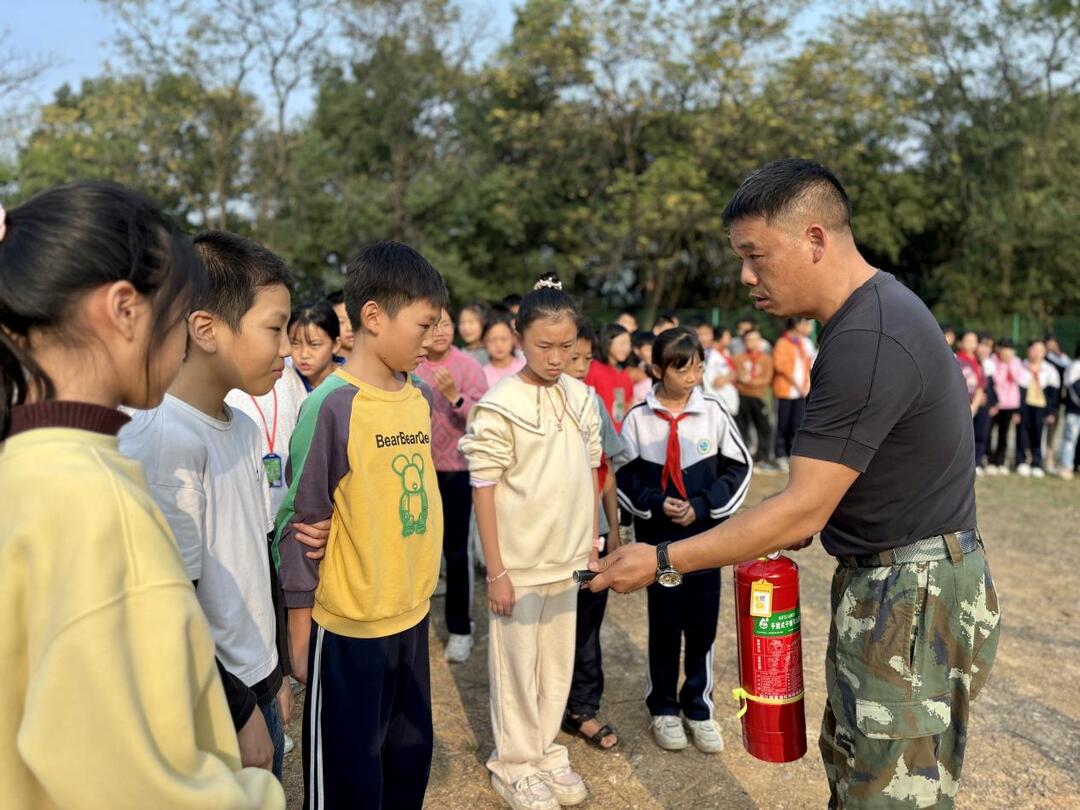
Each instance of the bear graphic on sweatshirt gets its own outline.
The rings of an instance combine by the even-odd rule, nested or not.
[[[403,529],[403,537],[425,534],[428,515],[428,498],[423,484],[424,460],[419,454],[415,454],[410,458],[405,455],[397,455],[392,462],[392,468],[399,477],[403,491],[399,503],[399,514]]]

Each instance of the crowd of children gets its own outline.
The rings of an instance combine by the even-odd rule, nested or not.
[[[1007,338],[997,341],[989,334],[964,331],[956,342],[956,356],[966,383],[971,403],[976,452],[976,472],[981,475],[1007,475],[1013,473],[1023,477],[1043,478],[1050,472],[1065,480],[1073,480],[1078,464],[1077,446],[1080,439],[1080,342],[1076,347],[1074,360],[1063,352],[1055,336],[1032,339],[1026,345],[1022,360],[1013,341]],[[945,339],[955,338],[955,332],[945,326]]]
[[[729,329],[666,312],[645,332],[630,311],[596,331],[552,273],[527,294],[452,311],[444,278],[417,250],[391,241],[365,247],[348,265],[341,293],[296,307],[291,273],[283,260],[250,239],[214,230],[189,237],[147,200],[113,183],[80,183],[52,189],[0,216],[0,484],[12,497],[0,538],[0,602],[10,620],[0,650],[15,667],[4,681],[0,773],[17,806],[123,806],[125,800],[175,807],[282,807],[280,780],[295,683],[303,686],[304,808],[420,808],[426,790],[434,743],[429,676],[430,608],[443,569],[447,661],[466,662],[474,647],[474,551],[486,581],[492,787],[512,808],[546,810],[584,802],[590,793],[558,737],[560,729],[606,751],[619,746],[619,733],[600,718],[604,681],[600,632],[608,597],[578,587],[571,575],[622,543],[620,523],[657,547],[703,531],[736,513],[748,492],[752,470],[784,471],[810,388],[813,322],[792,319],[771,346],[750,318]],[[1071,478],[1080,428],[1080,367],[1051,340],[1032,341],[1021,361],[1011,343],[965,332],[956,357],[968,384],[980,471],[1042,476],[1057,432],[1057,474]],[[714,753],[724,746],[713,716],[712,669],[720,596],[720,571],[688,575],[680,589],[649,587],[646,705],[657,746]]]

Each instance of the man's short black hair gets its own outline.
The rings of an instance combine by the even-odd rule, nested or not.
[[[325,300],[332,306],[342,305],[344,302],[344,290],[338,290],[329,293]]]
[[[373,301],[392,318],[402,309],[417,301],[425,301],[440,309],[449,305],[449,296],[444,279],[432,265],[413,247],[394,241],[380,241],[363,248],[347,267],[344,288],[344,301],[349,319],[354,331],[360,328],[361,311],[366,302]]]
[[[258,288],[280,284],[291,290],[293,286],[293,276],[284,260],[255,241],[227,231],[204,231],[193,238],[196,251],[209,277],[209,290],[194,303],[194,309],[206,311],[221,318],[234,331],[238,331],[243,317],[253,305]]]
[[[522,294],[512,293],[505,296],[500,303],[509,310],[513,308],[521,305],[523,298]]]
[[[808,213],[832,230],[849,229],[852,212],[851,203],[841,183],[831,171],[817,162],[795,158],[788,158],[769,163],[749,175],[742,183],[725,208],[722,215],[725,225],[729,226],[738,219],[762,216],[769,224],[798,210]]]

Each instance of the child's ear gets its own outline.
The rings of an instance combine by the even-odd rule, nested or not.
[[[663,374],[662,370],[659,365],[654,363],[650,365],[651,375],[656,381],[662,380]]]
[[[340,353],[342,346],[342,341],[340,337],[339,337],[334,340],[332,351],[332,355],[337,355]]]
[[[360,323],[363,328],[374,335],[378,335],[383,324],[386,318],[386,314],[375,301],[369,300],[360,308]]]
[[[130,282],[125,280],[113,283],[105,290],[104,303],[106,314],[126,340],[130,340],[135,336],[136,324],[141,314],[147,314],[153,317],[149,302],[142,296],[138,292]]]
[[[204,310],[198,310],[191,313],[187,318],[189,346],[193,345],[198,346],[200,350],[208,354],[216,353],[215,320],[213,315]]]

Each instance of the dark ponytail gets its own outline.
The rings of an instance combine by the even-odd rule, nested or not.
[[[516,318],[515,326],[518,334],[522,336],[529,325],[542,318],[553,319],[564,313],[576,321],[579,313],[578,308],[574,301],[562,288],[562,283],[555,272],[547,272],[540,276],[533,289],[522,298]]]
[[[24,348],[31,331],[53,331],[60,339],[79,340],[70,322],[79,299],[100,286],[126,280],[140,293],[152,299],[154,319],[147,361],[179,318],[187,316],[193,297],[204,292],[207,279],[190,239],[148,199],[117,184],[105,182],[80,182],[46,190],[6,213],[0,248],[0,439],[8,433],[12,406],[25,403],[32,393],[36,400],[54,397],[54,384]]]

